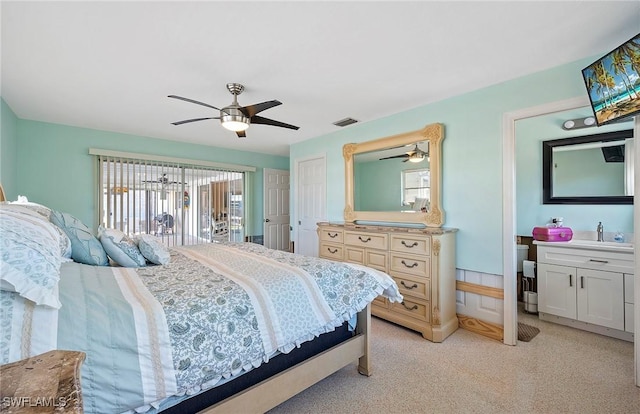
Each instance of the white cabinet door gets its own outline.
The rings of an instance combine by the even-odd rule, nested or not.
[[[577,297],[578,307],[578,320],[620,330],[624,330],[624,301],[623,274],[619,273],[578,268],[578,275]]]
[[[576,300],[576,283],[577,281],[576,268],[567,266],[552,265],[543,263],[538,263],[538,311],[571,319],[577,319]]]

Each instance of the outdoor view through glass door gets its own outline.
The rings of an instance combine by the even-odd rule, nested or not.
[[[100,156],[100,179],[102,184],[100,201],[101,223],[105,227],[119,229],[131,236],[144,233],[154,235],[168,246],[197,244],[219,240],[244,241],[244,174],[240,172],[223,171],[191,166],[172,165],[145,161],[128,160]]]

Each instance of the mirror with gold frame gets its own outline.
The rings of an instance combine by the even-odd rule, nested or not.
[[[419,224],[429,227],[441,227],[444,222],[444,211],[442,210],[440,193],[441,185],[441,165],[442,143],[444,136],[443,124],[433,123],[419,130],[359,143],[351,143],[343,145],[343,153],[345,164],[345,200],[344,219],[348,222],[377,222],[407,224]],[[358,171],[359,160],[374,160],[378,162],[393,162],[399,165],[403,163],[414,170],[428,170],[428,177],[423,178],[428,184],[427,202],[425,208],[420,208],[416,203],[419,199],[421,203],[423,198],[414,198],[413,202],[405,197],[407,193],[400,174],[387,174],[387,178],[396,183],[398,188],[382,188],[383,177],[378,181],[378,185],[363,189],[356,177],[363,175]],[[370,204],[359,203],[360,194],[364,193],[380,198],[390,192],[401,194],[397,199],[397,206],[379,211]],[[382,164],[378,164],[374,168],[380,171]]]

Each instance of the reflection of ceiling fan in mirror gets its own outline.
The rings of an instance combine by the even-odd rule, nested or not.
[[[173,95],[169,95],[168,97],[185,101],[208,107],[219,111],[219,116],[201,118],[197,118],[174,122],[173,125],[180,125],[186,123],[212,119],[219,119],[223,127],[236,133],[238,137],[246,137],[245,130],[252,124],[259,124],[268,125],[298,130],[299,127],[263,117],[257,116],[258,113],[270,108],[283,104],[279,101],[273,100],[246,106],[240,106],[236,97],[244,91],[244,85],[236,83],[227,83],[227,88],[233,96],[233,103],[220,109],[211,105],[191,99]]]
[[[416,163],[422,161],[429,156],[428,151],[424,151],[419,148],[417,143],[413,150],[404,153],[399,155],[392,156],[380,158],[380,160],[400,158],[405,158],[403,162],[407,162],[407,161]]]

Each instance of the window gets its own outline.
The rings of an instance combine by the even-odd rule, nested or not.
[[[106,227],[119,229],[131,236],[143,233],[156,235],[168,246],[196,244],[218,240],[244,241],[244,173],[178,163],[131,159],[99,155],[100,187],[99,203],[101,223]]]
[[[429,169],[412,169],[402,171],[402,201],[401,199],[402,205],[410,205],[414,210],[419,211],[421,207],[428,207],[430,200],[430,176]],[[414,204],[418,198],[426,201],[419,206]]]

